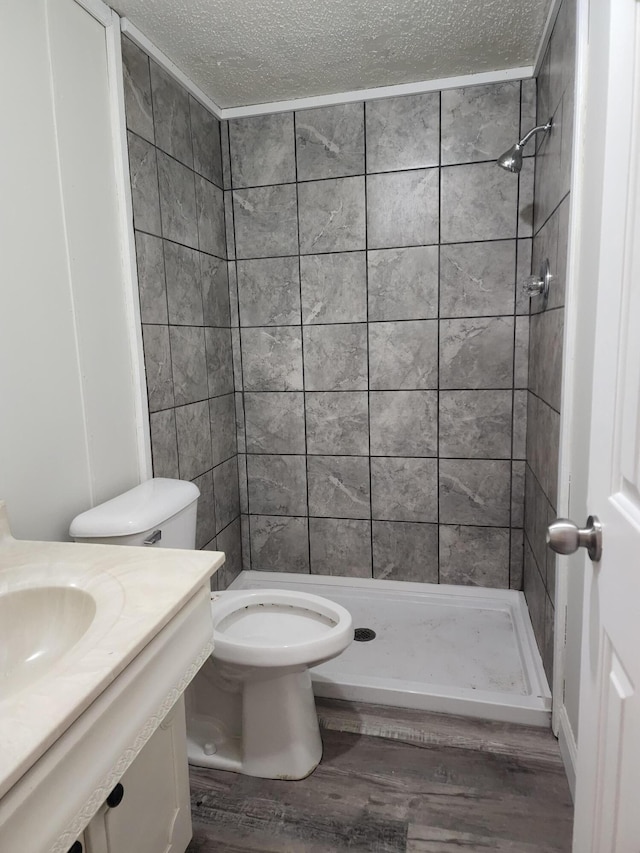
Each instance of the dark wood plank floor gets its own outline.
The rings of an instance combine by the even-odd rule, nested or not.
[[[569,853],[571,846],[572,804],[556,741],[550,731],[432,714],[323,700],[317,704],[325,742],[322,763],[308,779],[296,782],[263,780],[226,772],[191,768],[194,837],[187,853],[423,853],[449,853],[467,851],[506,853]]]

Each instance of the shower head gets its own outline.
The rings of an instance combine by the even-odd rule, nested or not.
[[[550,131],[552,126],[552,119],[550,118],[547,124],[535,127],[531,130],[519,141],[501,155],[496,162],[502,168],[513,173],[520,173],[523,163],[523,148],[532,136],[538,133],[546,133]]]

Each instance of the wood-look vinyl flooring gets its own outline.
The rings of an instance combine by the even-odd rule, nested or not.
[[[191,768],[194,836],[187,853],[394,853],[488,853],[566,853],[570,852],[573,808],[556,740],[548,730],[370,705],[317,700],[324,745],[322,763],[308,779],[295,782],[256,779],[229,772]]]

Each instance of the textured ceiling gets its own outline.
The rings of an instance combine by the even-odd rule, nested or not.
[[[133,23],[220,107],[231,107],[377,87],[529,65],[533,64],[551,0],[354,0],[114,0],[114,8]]]

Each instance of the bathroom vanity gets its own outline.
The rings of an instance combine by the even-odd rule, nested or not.
[[[11,537],[4,505],[0,505],[0,849],[25,853],[81,853],[154,853],[167,850],[183,853],[191,833],[189,806],[183,692],[213,648],[209,578],[225,562],[223,553],[86,544],[17,541]]]

